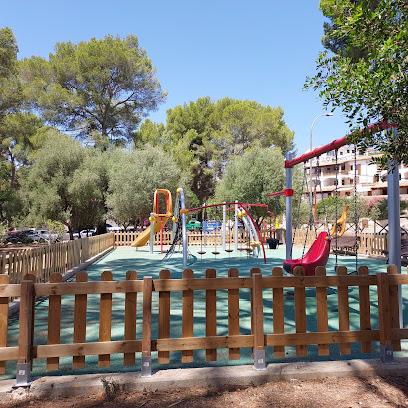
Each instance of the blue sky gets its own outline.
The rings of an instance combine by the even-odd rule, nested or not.
[[[274,0],[255,0],[251,2],[238,0],[178,1],[138,1],[72,0],[68,2],[39,0],[24,0],[14,2],[4,2],[1,8],[0,27],[10,26],[16,36],[20,50],[19,59],[34,55],[47,58],[57,42],[74,42],[87,41],[93,37],[102,38],[108,34],[123,36],[134,33],[157,69],[157,75],[162,87],[168,91],[167,102],[156,112],[151,114],[150,119],[156,121],[165,121],[167,109],[192,101],[207,95],[216,100],[224,97],[253,100],[272,107],[281,106],[285,112],[284,119],[291,130],[295,131],[295,143],[299,153],[309,148],[310,128],[313,120],[324,111],[316,92],[302,90],[306,76],[315,73],[315,60],[322,49],[321,42],[324,18],[318,8],[319,0],[296,0],[289,2]],[[313,147],[325,144],[342,137],[348,133],[348,126],[340,112],[336,111],[333,117],[322,117],[313,126]]]

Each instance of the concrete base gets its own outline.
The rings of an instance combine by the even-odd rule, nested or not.
[[[16,380],[0,381],[0,402],[7,402],[28,397],[45,398],[70,397],[85,395],[99,395],[104,393],[102,378],[119,383],[122,391],[150,391],[167,388],[194,387],[203,387],[227,384],[240,385],[258,385],[268,382],[297,379],[302,380],[308,380],[335,377],[357,376],[362,377],[385,376],[408,376],[408,358],[395,359],[396,365],[386,365],[377,360],[360,360],[316,362],[282,363],[270,364],[265,371],[254,371],[252,365],[203,368],[160,370],[151,377],[141,377],[140,373],[93,374],[77,376],[42,377],[33,381],[28,391],[22,390],[12,390]]]

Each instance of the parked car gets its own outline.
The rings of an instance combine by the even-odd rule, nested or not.
[[[89,230],[83,230],[79,231],[75,230],[73,233],[74,239],[84,238],[93,236],[94,234],[95,236],[95,230],[93,229]]]
[[[55,243],[58,239],[58,235],[56,234],[51,233],[47,230],[40,229],[42,230],[37,230],[31,231],[28,233],[28,237],[34,241],[32,242],[45,243]]]
[[[80,231],[80,237],[83,238],[90,237],[94,235],[95,234],[95,230],[91,229],[92,230],[84,230]]]
[[[15,230],[11,231],[8,231],[5,235],[3,241],[4,244],[10,243],[12,244],[16,244],[20,243],[24,244],[28,244],[33,242],[33,240],[29,235],[30,231],[28,230],[24,231],[20,231]]]

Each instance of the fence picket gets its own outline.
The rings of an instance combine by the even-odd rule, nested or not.
[[[182,293],[182,338],[190,337],[194,337],[194,330],[193,325],[194,321],[193,312],[193,308],[194,290],[184,290]],[[183,350],[182,353],[182,363],[189,363],[194,361],[194,350]],[[183,279],[191,279],[195,276],[191,269],[187,269],[183,271]]]
[[[170,291],[159,291],[159,318],[158,337],[159,339],[170,338]],[[158,351],[158,364],[170,364],[170,355],[169,351]],[[159,274],[159,279],[163,280],[166,279],[170,279],[171,275],[169,270],[161,270]]]
[[[338,306],[339,328],[340,331],[350,331],[349,312],[349,307],[348,286],[338,286]],[[350,343],[340,343],[340,354],[351,354],[351,347]],[[347,276],[347,268],[343,266],[337,266],[337,275],[342,276]]]
[[[229,336],[240,335],[240,329],[239,318],[240,320],[239,311],[239,289],[228,289],[228,332]],[[240,348],[229,348],[229,360],[240,360]],[[228,276],[232,278],[239,276],[239,271],[235,268],[231,268],[228,272]]]
[[[3,252],[0,256],[0,275],[2,275],[6,274],[7,257],[6,253]]]
[[[295,319],[296,333],[306,333],[307,328],[306,321],[306,299],[305,288],[301,287],[297,287],[294,289],[295,311]],[[296,355],[300,357],[307,356],[307,347],[304,345],[296,345]],[[294,276],[304,276],[304,268],[300,266],[294,267]]]
[[[136,340],[136,328],[137,296],[137,292],[127,292],[125,295],[125,306],[124,337],[125,341],[128,340]],[[124,353],[124,366],[130,366],[135,365],[135,352],[131,353]],[[126,280],[137,280],[137,271],[127,271],[126,276]]]
[[[328,315],[327,292],[327,287],[317,287],[316,290],[316,295],[317,317],[317,328],[318,332],[326,332],[329,330],[328,325]],[[329,344],[318,344],[318,354],[324,356],[329,355]],[[326,276],[326,268],[321,266],[316,268],[315,275],[318,276]]]
[[[217,325],[216,294],[216,290],[210,289],[212,290],[206,290],[206,336],[217,336]],[[206,349],[206,361],[217,361],[217,349]],[[212,278],[216,278],[216,269],[206,269],[206,278],[210,279]]]
[[[273,332],[277,334],[284,334],[284,297],[283,288],[273,288]],[[285,356],[285,346],[274,346],[274,356],[277,358],[281,358]],[[272,276],[277,277],[282,277],[283,273],[282,268],[276,267],[272,269]]]
[[[0,297],[0,347],[6,347],[7,345],[8,313],[9,297]],[[10,280],[8,276],[4,274],[0,274],[0,284],[9,284]],[[6,361],[0,361],[0,374],[6,374]]]
[[[370,290],[368,284],[363,286],[359,286],[359,302],[360,326],[360,330],[371,330],[370,302]],[[361,342],[361,353],[371,353],[372,349],[372,343],[369,341],[365,342]],[[358,270],[358,275],[363,276],[368,276],[368,266],[360,266]]]
[[[143,318],[142,341],[142,357],[151,357],[151,333],[152,311],[152,298],[153,282],[151,276],[145,276],[143,280]]]
[[[398,285],[389,285],[390,308],[391,328],[396,329],[400,327],[399,316],[399,290]],[[389,265],[387,268],[387,273],[390,275],[398,275],[398,270],[396,265]],[[401,351],[401,344],[400,340],[392,340],[393,351]]]
[[[255,328],[254,326],[255,322],[252,316],[254,316],[254,294],[252,289],[250,292],[250,296],[251,314],[251,333],[253,336]],[[254,274],[261,274],[261,270],[258,268],[251,268],[250,273],[250,277],[252,278]],[[252,348],[252,355],[251,353],[252,358],[254,357],[253,350]]]
[[[73,343],[85,343],[86,339],[86,325],[87,303],[87,294],[81,294],[75,295],[74,316],[74,326]],[[73,356],[73,369],[79,369],[85,367],[85,356]],[[76,275],[76,282],[88,282],[88,276],[86,272],[78,272]]]
[[[33,330],[34,322],[34,314],[33,305],[35,301],[34,290],[34,282],[31,280],[24,280],[21,283],[20,312],[19,325],[18,363],[21,364],[32,363]]]
[[[61,317],[61,295],[50,295],[49,298],[48,323],[48,339],[47,344],[60,344]],[[51,357],[47,359],[47,363],[46,367],[47,371],[59,369],[59,357]],[[58,273],[53,273],[50,278],[50,283],[56,283],[62,282],[62,275]]]
[[[379,324],[380,344],[385,345],[392,345],[392,329],[391,325],[390,302],[390,296],[388,274],[382,273],[377,273],[378,295],[378,305],[379,317],[378,315]]]
[[[102,293],[100,296],[100,307],[99,330],[99,342],[111,341],[111,332],[112,310],[112,293]],[[98,363],[98,367],[110,367],[110,354],[104,354],[99,356]],[[101,276],[101,281],[112,281],[113,277],[112,272],[108,271],[104,271]]]
[[[251,318],[254,322],[253,328],[254,342],[254,350],[264,350],[265,341],[264,336],[264,331],[263,308],[263,298],[262,275],[259,273],[253,273],[252,278],[253,285],[252,289],[253,295],[253,314]]]

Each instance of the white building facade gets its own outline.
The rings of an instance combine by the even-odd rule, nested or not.
[[[336,194],[336,184],[338,196],[353,196],[355,188],[359,195],[365,197],[371,197],[386,198],[387,194],[387,171],[379,169],[377,164],[373,163],[373,158],[379,157],[373,149],[368,149],[363,155],[358,152],[355,158],[355,149],[354,145],[348,145],[338,149],[337,161],[338,169],[336,173],[336,160],[335,151],[331,151],[323,154],[320,157],[312,159],[311,163],[312,169],[312,188],[317,199],[325,198]],[[399,166],[400,190],[400,197],[408,200],[408,167],[401,165]],[[306,169],[308,184],[310,181],[310,163]]]

